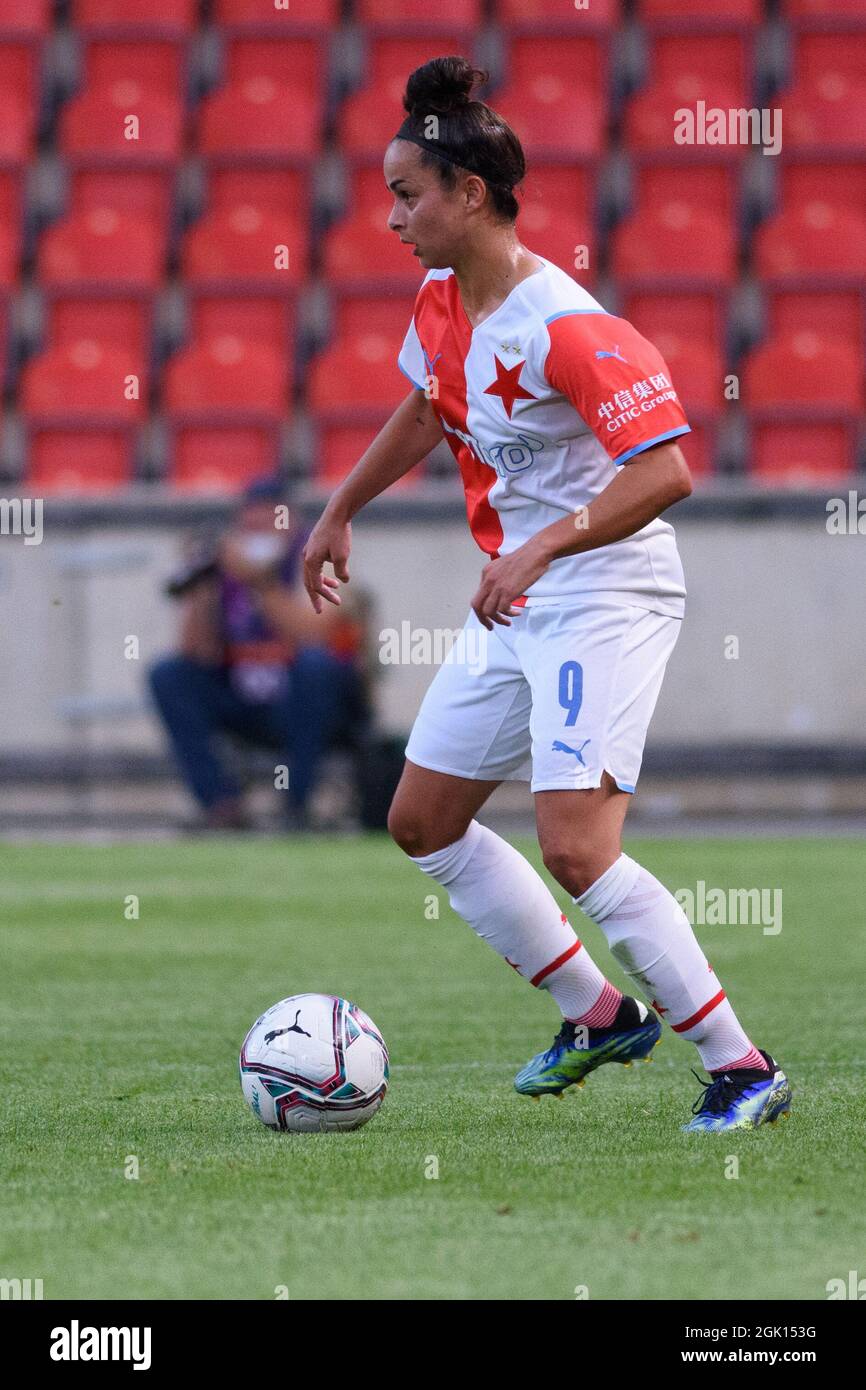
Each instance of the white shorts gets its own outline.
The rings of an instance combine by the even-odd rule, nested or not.
[[[531,781],[531,791],[597,788],[606,769],[623,792],[635,791],[647,732],[667,662],[679,634],[682,619],[624,603],[591,602],[528,605],[512,615],[512,625],[486,630],[471,609],[459,637],[440,666],[424,698],[406,746],[405,758],[426,768],[469,779]]]

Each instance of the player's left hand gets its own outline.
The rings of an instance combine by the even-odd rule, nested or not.
[[[482,571],[481,583],[470,605],[485,629],[492,630],[493,624],[511,625],[510,614],[521,611],[512,607],[513,600],[518,597],[547,570],[549,562],[530,541],[508,555],[499,557],[486,565]]]

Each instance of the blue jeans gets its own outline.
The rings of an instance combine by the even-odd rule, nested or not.
[[[320,762],[335,737],[353,724],[360,726],[365,721],[366,711],[360,675],[355,667],[336,658],[326,647],[310,646],[301,648],[291,664],[285,694],[271,703],[254,703],[243,698],[231,685],[227,668],[206,666],[180,654],[165,658],[150,668],[149,683],[158,709],[167,730],[180,771],[189,789],[206,810],[225,798],[238,798],[242,788],[224,767],[218,753],[215,735],[228,730],[251,742],[278,748],[289,771],[289,798],[292,808],[303,809],[315,784]]]

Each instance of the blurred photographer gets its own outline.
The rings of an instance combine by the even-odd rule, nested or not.
[[[213,546],[192,557],[185,570],[166,587],[181,605],[179,652],[156,663],[149,673],[150,687],[184,781],[201,807],[201,829],[241,829],[249,826],[239,784],[222,763],[216,735],[228,731],[248,741],[280,750],[275,762],[288,767],[288,788],[280,793],[287,829],[309,827],[308,805],[324,754],[337,738],[362,738],[370,717],[363,669],[363,614],[347,605],[314,614],[300,584],[301,554],[309,532],[283,507],[281,484],[265,478],[249,487],[232,526]],[[279,516],[288,516],[289,526],[278,526]]]

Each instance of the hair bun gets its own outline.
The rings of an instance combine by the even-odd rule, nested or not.
[[[456,55],[432,59],[415,70],[409,78],[403,100],[404,109],[412,116],[425,116],[431,112],[447,113],[470,104],[474,87],[487,81],[488,74],[473,67],[465,57]]]

